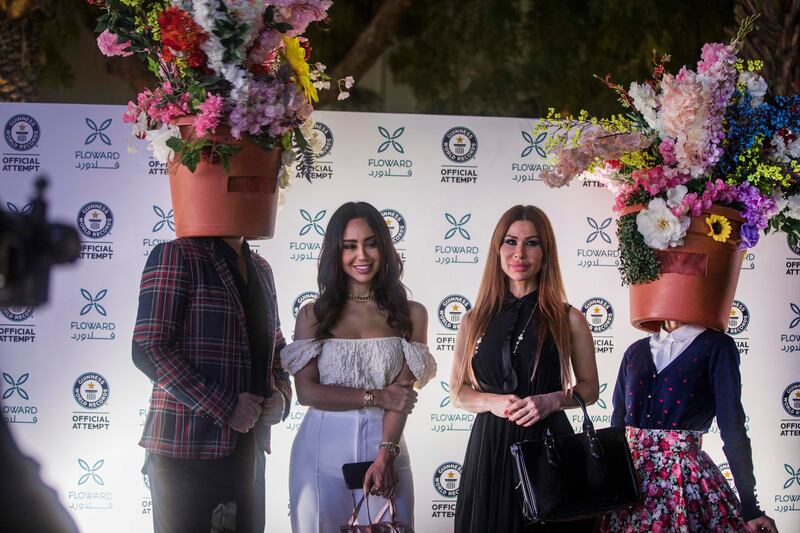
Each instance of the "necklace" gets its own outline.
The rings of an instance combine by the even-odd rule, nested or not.
[[[359,296],[347,293],[347,299],[357,302],[361,302],[362,303],[375,301],[375,297],[374,293],[370,293],[369,295],[365,296]]]
[[[535,314],[538,303],[539,302],[535,302],[531,314],[525,324],[525,325],[520,333],[517,337],[512,351],[512,360],[516,357],[519,346],[522,341],[534,314]]]

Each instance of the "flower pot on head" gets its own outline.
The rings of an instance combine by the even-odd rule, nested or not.
[[[659,279],[652,282],[631,285],[629,290],[631,323],[637,328],[652,332],[658,331],[662,321],[671,320],[699,325],[725,332],[727,327],[745,251],[737,248],[740,242],[738,235],[743,220],[735,209],[714,205],[697,217],[692,217],[682,246],[655,251],[662,271]],[[730,226],[730,236],[716,241],[709,233],[714,232],[718,234],[725,229],[724,224],[713,220],[711,226],[706,220],[713,215],[725,218]],[[643,206],[635,206],[623,211],[623,215],[639,212]]]
[[[210,236],[243,236],[249,238],[271,238],[274,233],[279,193],[278,174],[281,163],[281,149],[277,148],[267,151],[248,141],[233,138],[228,127],[218,127],[215,134],[209,133],[205,136],[216,142],[241,146],[241,150],[231,157],[227,172],[220,163],[202,158],[193,173],[176,158],[169,162],[168,168],[177,237]],[[172,121],[180,128],[182,140],[194,137],[194,116],[183,116]]]

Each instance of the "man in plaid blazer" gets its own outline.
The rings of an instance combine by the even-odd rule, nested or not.
[[[155,532],[192,532],[212,530],[264,531],[264,520],[264,451],[269,452],[270,426],[287,417],[292,399],[288,375],[281,369],[279,353],[286,343],[280,330],[274,283],[268,262],[250,251],[244,238],[195,237],[178,239],[158,245],[151,251],[142,275],[137,318],[133,338],[133,361],[153,382],[150,404],[140,445],[148,450],[144,471],[150,478]]]

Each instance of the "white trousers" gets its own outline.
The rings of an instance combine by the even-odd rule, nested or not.
[[[339,533],[341,525],[346,524],[353,510],[355,499],[357,503],[363,494],[361,489],[353,491],[347,489],[342,473],[342,464],[375,460],[382,437],[384,410],[376,408],[345,411],[325,411],[309,408],[305,416],[292,445],[290,469],[290,514],[293,533]],[[405,443],[401,438],[401,452],[394,462],[399,481],[395,497],[396,517],[408,527],[413,528],[414,494],[410,460]],[[383,507],[385,500],[378,496],[369,496],[369,511],[373,516]],[[362,506],[359,517],[359,525],[368,523],[366,506]],[[389,520],[388,511],[383,520]]]

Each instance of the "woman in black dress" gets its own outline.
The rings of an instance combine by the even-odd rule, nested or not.
[[[463,467],[455,516],[455,533],[495,531],[506,533],[529,531],[591,531],[595,521],[526,526],[514,485],[511,445],[521,440],[541,438],[547,422],[555,434],[572,433],[572,428],[563,409],[579,406],[569,393],[574,389],[590,404],[597,399],[599,386],[592,338],[583,314],[567,304],[560,273],[554,235],[548,217],[536,207],[518,205],[505,212],[495,228],[475,306],[461,321],[454,354],[450,388],[453,405],[477,414],[470,436]]]

